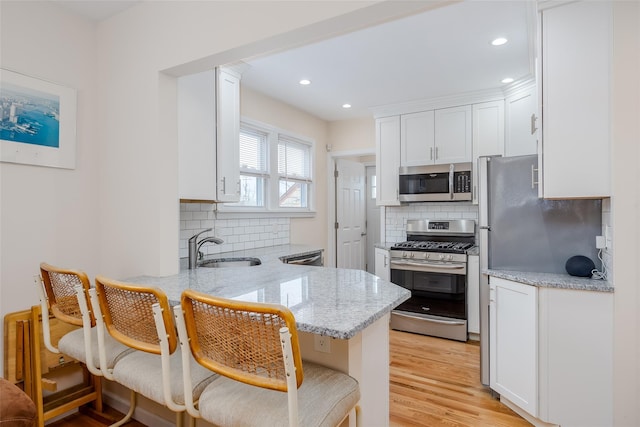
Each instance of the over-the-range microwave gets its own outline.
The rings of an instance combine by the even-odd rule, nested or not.
[[[400,167],[399,172],[399,202],[407,202],[448,201],[472,201],[472,185],[471,180],[472,162],[462,163],[444,164],[420,166]]]

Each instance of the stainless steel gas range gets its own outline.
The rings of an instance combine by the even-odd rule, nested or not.
[[[406,229],[407,241],[393,245],[390,251],[391,281],[410,290],[412,294],[410,299],[395,308],[391,316],[391,328],[393,329],[463,341],[467,341],[467,250],[475,245],[475,220],[408,220]]]

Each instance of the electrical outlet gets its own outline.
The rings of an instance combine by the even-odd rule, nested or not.
[[[604,236],[596,236],[596,249],[602,249],[606,248],[606,241]]]
[[[315,350],[319,352],[330,353],[331,351],[331,338],[326,336],[323,336],[315,335],[314,340],[314,346]]]

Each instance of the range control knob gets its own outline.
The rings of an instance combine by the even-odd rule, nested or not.
[[[445,259],[445,255],[444,254],[440,254],[439,258],[440,260],[444,260]]]

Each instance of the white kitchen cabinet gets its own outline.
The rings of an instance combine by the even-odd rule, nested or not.
[[[385,249],[379,248],[375,248],[375,275],[385,280],[390,281],[390,272],[389,255],[389,251]]]
[[[477,204],[478,191],[477,190],[478,177],[477,170],[477,161],[479,156],[504,155],[504,146],[505,142],[504,133],[505,124],[504,105],[504,100],[496,100],[472,105],[472,112],[473,131],[472,135],[473,157],[473,180],[472,203]]]
[[[548,287],[538,287],[490,276],[490,386],[505,399],[508,406],[515,405],[533,417],[529,421],[541,421],[556,425],[581,427],[613,425],[613,391],[611,379],[613,375],[613,293]]]
[[[516,405],[536,418],[538,414],[538,348],[537,339],[538,321],[537,312],[538,304],[536,287],[490,276],[490,294],[489,298],[490,314],[490,337],[489,341],[490,353],[490,387]]]
[[[216,195],[216,105],[215,72],[211,70],[178,78],[177,86],[178,118],[178,126],[179,198],[185,200],[199,200],[216,201]]]
[[[480,332],[480,308],[479,293],[480,279],[479,256],[475,255],[469,255],[467,259],[467,316],[468,334],[476,334],[469,337],[471,338],[478,339]]]
[[[538,138],[538,133],[537,129],[539,122],[537,116],[538,112],[537,89],[535,85],[530,86],[507,96],[505,100],[505,140],[504,155],[508,157],[515,156],[537,154],[538,146],[537,142]]]
[[[217,166],[217,200],[221,202],[238,202],[240,198],[239,144],[240,112],[240,77],[232,71],[218,68],[217,73],[218,102],[217,115],[217,156],[219,160]]]
[[[435,119],[434,110],[401,115],[401,156],[400,165],[405,167],[429,165],[434,163],[435,145]]]
[[[179,190],[179,199],[186,200],[221,202],[235,202],[239,200],[239,128],[240,116],[239,93],[239,76],[229,70],[218,69],[180,77],[177,83]]]
[[[470,162],[472,161],[472,109],[470,104],[456,107],[435,110],[434,164],[440,164]]]
[[[377,205],[390,205],[388,206],[400,205],[399,198],[399,178],[398,178],[400,163],[400,116],[393,116],[376,119],[376,169],[378,177]]]
[[[539,419],[566,427],[594,427],[614,425],[613,418],[613,293],[551,288],[538,288],[539,306]]]
[[[542,132],[542,140],[540,157],[542,169],[541,195],[545,198],[601,198],[610,196],[610,145],[611,79],[610,60],[612,53],[612,3],[603,1],[579,1],[557,5],[550,1],[551,7],[541,10]]]

